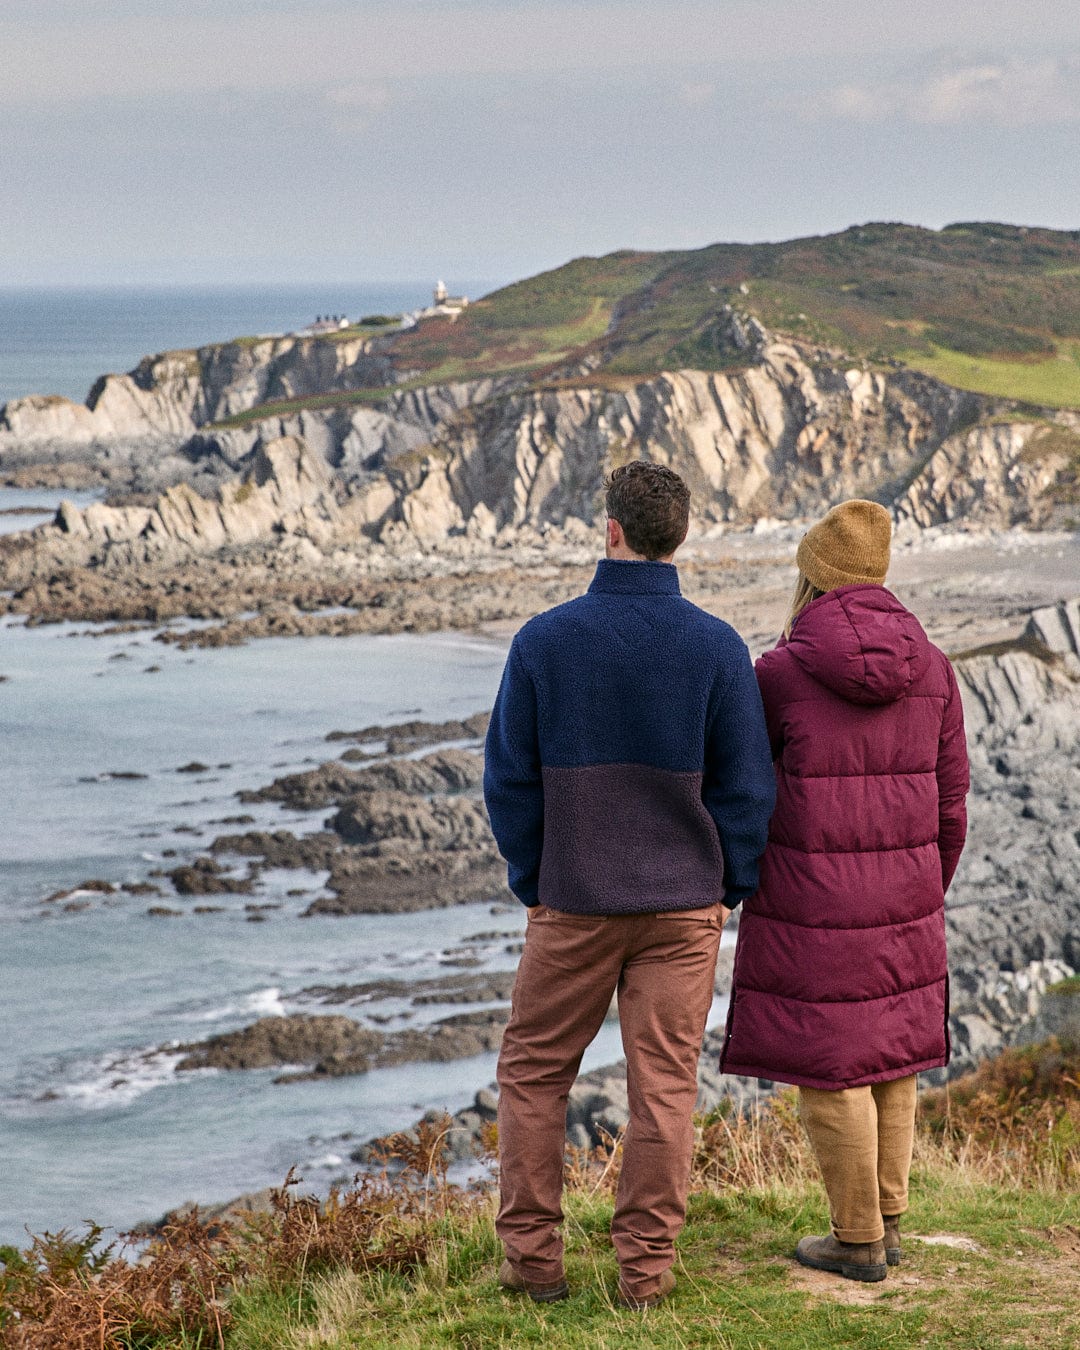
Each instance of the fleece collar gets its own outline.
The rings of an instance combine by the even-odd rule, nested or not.
[[[589,593],[652,595],[681,595],[677,567],[671,563],[607,559],[598,561],[595,577],[589,587]]]

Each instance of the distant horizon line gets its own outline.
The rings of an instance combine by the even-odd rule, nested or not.
[[[341,278],[319,280],[253,281],[222,280],[214,281],[91,281],[87,282],[65,281],[0,281],[0,293],[35,291],[57,291],[222,290],[309,290],[330,287],[347,287],[353,289],[388,290],[419,286],[430,290],[440,277],[434,275],[395,279],[366,281]],[[499,279],[484,278],[478,280],[466,278],[462,281],[455,280],[454,285],[477,284],[488,287],[504,286],[510,282]],[[446,271],[445,276],[456,276]]]

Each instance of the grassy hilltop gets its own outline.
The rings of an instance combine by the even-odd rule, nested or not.
[[[510,374],[531,385],[621,385],[673,369],[734,370],[749,360],[729,342],[724,306],[755,316],[773,333],[790,336],[873,365],[912,367],[958,388],[1044,407],[1080,408],[1080,230],[1067,232],[972,221],[936,231],[897,223],[872,223],[829,235],[763,244],[714,244],[698,250],[659,252],[620,251],[598,258],[585,257],[502,288],[475,302],[456,318],[427,318],[412,330],[390,334],[385,326],[356,328],[316,340],[333,343],[351,337],[375,338],[392,363],[396,386],[337,390],[260,405],[226,419],[221,425],[240,425],[268,415],[382,400],[391,389]]]
[[[841,233],[772,244],[715,244],[699,250],[658,253],[619,252],[598,259],[584,258],[502,289],[475,303],[455,321],[432,319],[394,340],[394,364],[423,375],[425,382],[513,370],[541,376],[591,355],[608,375],[645,375],[675,368],[725,369],[737,358],[718,337],[717,316],[725,303],[759,318],[770,330],[821,344],[872,362],[900,362],[966,389],[1045,404],[1080,407],[1080,231],[1068,232],[971,222],[935,231],[899,224],[857,225]]]
[[[824,1198],[790,1090],[747,1118],[717,1111],[700,1122],[688,1222],[677,1248],[678,1289],[665,1304],[640,1315],[615,1305],[616,1266],[608,1235],[620,1159],[618,1145],[569,1158],[565,1229],[571,1298],[546,1307],[498,1289],[492,1196],[447,1185],[438,1121],[388,1142],[398,1170],[320,1204],[282,1191],[271,1213],[203,1228],[196,1215],[167,1228],[137,1265],[114,1258],[97,1233],[39,1238],[25,1253],[0,1248],[0,1346],[7,1350],[355,1350],[393,1346],[469,1350],[542,1346],[553,1350],[712,1347],[722,1350],[898,1350],[926,1346],[965,1350],[1071,1350],[1080,1343],[1080,1048],[1051,1042],[1008,1052],[948,1087],[923,1094],[903,1264],[879,1284],[865,1285],[802,1269],[789,1256],[798,1237],[828,1225]]]

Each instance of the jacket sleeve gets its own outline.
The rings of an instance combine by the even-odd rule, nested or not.
[[[755,672],[762,700],[771,756],[774,761],[780,760],[783,748],[783,739],[782,720],[780,711],[781,701],[777,694],[778,667],[780,663],[774,654],[777,649],[763,653],[755,664]]]
[[[949,690],[940,732],[936,769],[939,819],[938,840],[941,863],[943,889],[948,890],[964,846],[967,828],[966,797],[969,786],[969,767],[961,698],[952,665],[947,665]]]
[[[538,904],[538,884],[543,841],[543,792],[538,737],[536,694],[534,684],[523,664],[516,638],[509,653],[487,733],[485,749],[484,795],[491,826],[500,853],[508,863],[508,885],[515,895],[527,906]]]
[[[760,693],[747,650],[741,643],[735,669],[722,691],[714,699],[707,730],[703,800],[717,826],[724,862],[724,904],[731,909],[757,890],[759,862],[767,841],[769,820],[775,804],[775,778]]]

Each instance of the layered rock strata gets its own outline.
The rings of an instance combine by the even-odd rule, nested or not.
[[[291,397],[322,384],[338,391],[364,383],[369,355],[342,344],[256,344],[215,355],[174,353],[145,362],[132,376],[108,378],[87,407],[26,399],[0,413],[0,473],[10,478],[36,456],[71,456],[79,447],[115,486],[140,495],[121,506],[63,507],[56,522],[0,549],[4,589],[27,592],[13,607],[38,615],[99,617],[106,602],[119,619],[168,583],[165,573],[211,556],[233,572],[234,609],[279,603],[282,571],[305,579],[309,603],[339,604],[342,574],[358,579],[385,571],[402,553],[431,557],[434,570],[455,557],[462,569],[488,565],[497,548],[548,530],[572,547],[596,520],[604,473],[623,460],[645,456],[671,465],[690,481],[700,526],[813,514],[844,496],[871,496],[892,505],[902,524],[1042,524],[1071,519],[1080,453],[1080,416],[1026,414],[902,369],[871,370],[845,363],[837,354],[764,335],[745,352],[746,366],[721,372],[675,371],[637,380],[557,382],[547,389],[489,380],[386,393],[378,404],[274,415],[235,429],[211,429],[210,422],[271,396]],[[124,459],[115,437],[152,427],[154,440]],[[187,585],[187,605],[199,608],[204,587]]]
[[[0,463],[5,467],[59,459],[83,448],[118,455],[179,446],[203,426],[248,410],[261,403],[301,398],[331,390],[347,390],[387,384],[394,376],[377,340],[354,338],[326,340],[280,337],[212,345],[196,350],[178,350],[145,357],[133,371],[123,375],[104,375],[95,382],[84,405],[56,396],[33,396],[9,401],[0,411]]]

